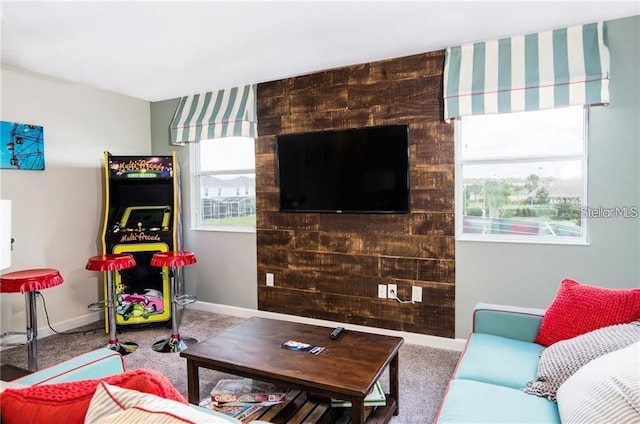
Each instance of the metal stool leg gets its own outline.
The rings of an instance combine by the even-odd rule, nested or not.
[[[116,351],[123,355],[126,355],[133,352],[138,348],[138,344],[130,342],[124,342],[120,343],[117,338],[116,315],[115,290],[113,282],[113,273],[116,271],[107,271],[107,304],[109,327],[109,335],[108,348]]]
[[[179,333],[178,312],[178,306],[180,306],[195,302],[195,297],[190,295],[185,295],[180,292],[177,281],[175,277],[177,269],[175,268],[171,268],[171,290],[172,300],[171,304],[172,322],[172,333],[169,339],[163,339],[156,342],[152,345],[152,349],[157,352],[166,353],[170,353],[181,352],[197,342],[196,338],[186,337],[181,337]]]
[[[0,342],[1,347],[27,346],[27,366],[29,371],[34,372],[38,370],[37,351],[37,303],[36,296],[40,293],[36,291],[30,291],[25,293],[25,305],[26,327],[26,331],[24,332],[9,331],[1,334],[0,339],[9,336],[20,335],[25,337],[25,341],[15,342]]]
[[[32,291],[25,293],[26,330],[28,362],[28,370],[34,372],[38,370],[37,355],[37,312],[36,291]]]

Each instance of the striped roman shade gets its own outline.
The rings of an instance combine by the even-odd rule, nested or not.
[[[200,94],[192,95],[181,98],[170,127],[172,145],[182,145],[186,143],[209,139],[238,136],[255,138],[257,133],[256,102],[256,85],[254,84]]]
[[[606,22],[589,24],[526,35],[481,42],[446,48],[444,87],[445,121],[462,116],[540,110],[566,106],[609,104],[609,51],[607,45]]]

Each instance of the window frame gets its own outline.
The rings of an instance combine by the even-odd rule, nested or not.
[[[582,154],[532,155],[493,157],[464,159],[462,154],[463,136],[458,120],[454,121],[455,155],[455,232],[457,241],[463,241],[532,244],[579,245],[589,245],[588,218],[582,212],[588,205],[588,167],[589,157],[588,153],[589,137],[589,106],[583,106],[583,120],[582,124],[583,144],[583,150]],[[503,234],[491,234],[463,233],[464,227],[464,190],[463,169],[464,165],[483,165],[566,161],[569,160],[582,160],[582,185],[583,195],[581,200],[580,209],[582,237],[538,235],[534,236]]]
[[[253,174],[255,181],[256,173],[256,169],[240,169],[213,171],[202,171],[200,168],[200,142],[195,143],[189,143],[189,161],[191,170],[190,175],[190,203],[191,209],[190,213],[191,221],[190,229],[197,231],[231,232],[234,233],[256,233],[256,225],[251,226],[233,225],[205,225],[200,222],[201,190],[201,177],[205,176],[222,175],[236,175]],[[245,137],[250,139],[252,137]]]

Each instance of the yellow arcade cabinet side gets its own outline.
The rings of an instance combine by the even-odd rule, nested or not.
[[[117,272],[114,278],[116,306],[116,325],[130,325],[166,322],[171,320],[171,294],[168,268],[152,267],[150,263],[154,253],[181,249],[181,224],[178,164],[174,153],[170,156],[114,156],[105,151],[105,203],[102,235],[103,253],[132,253],[137,266]]]

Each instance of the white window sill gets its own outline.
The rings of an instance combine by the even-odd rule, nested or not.
[[[553,238],[541,237],[537,238],[531,237],[532,238],[508,237],[499,237],[488,235],[475,236],[469,235],[456,235],[456,242],[477,242],[500,243],[531,244],[565,245],[584,246],[588,246],[589,242],[583,239],[563,238]]]
[[[202,226],[200,227],[193,227],[189,229],[193,231],[218,232],[241,233],[256,233],[256,227],[228,226]]]

